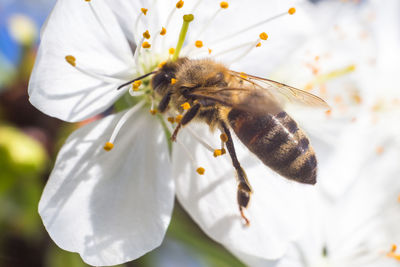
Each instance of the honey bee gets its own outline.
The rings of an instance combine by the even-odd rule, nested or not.
[[[219,129],[226,137],[226,146],[237,174],[238,187],[237,192],[237,199],[240,213],[246,224],[250,224],[243,211],[248,206],[252,192],[247,176],[237,158],[230,129],[232,129],[241,142],[267,166],[288,179],[307,184],[316,184],[317,160],[313,149],[307,137],[297,124],[282,108],[285,103],[290,102],[307,106],[327,108],[328,106],[321,98],[301,90],[270,80],[232,71],[223,65],[208,59],[193,60],[186,58],[180,58],[175,61],[168,62],[156,71],[152,72],[151,85],[154,91],[161,99],[157,110],[162,113],[166,112],[171,104],[176,110],[183,111],[181,105],[187,102],[191,106],[185,113],[173,132],[171,139],[175,142],[179,129],[193,120],[202,121],[208,124],[212,130]]]

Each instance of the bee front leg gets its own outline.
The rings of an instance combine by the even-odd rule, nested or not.
[[[162,113],[166,111],[170,102],[172,93],[170,90],[161,100],[158,106],[158,111]]]
[[[189,123],[198,113],[200,109],[201,105],[198,103],[196,103],[184,114],[181,120],[178,124],[173,133],[171,137],[172,142],[176,141],[176,138],[179,131],[181,127]]]
[[[244,220],[247,226],[251,223],[244,214],[244,209],[246,209],[249,203],[252,191],[251,187],[248,181],[247,176],[240,164],[237,158],[233,142],[232,137],[228,128],[225,123],[221,121],[220,124],[228,139],[226,143],[227,148],[232,160],[233,165],[236,170],[238,178],[238,182],[237,199],[241,216]]]

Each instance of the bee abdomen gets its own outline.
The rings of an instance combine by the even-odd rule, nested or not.
[[[275,116],[267,114],[253,114],[238,110],[232,109],[228,115],[228,119],[231,126],[241,141],[266,165],[286,178],[303,183],[312,184],[316,184],[316,177],[317,161],[313,150],[309,143],[308,139],[302,130],[298,128],[297,124],[284,110]]]

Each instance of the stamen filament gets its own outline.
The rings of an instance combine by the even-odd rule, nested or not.
[[[244,33],[256,27],[263,25],[280,17],[287,15],[292,15],[287,11],[281,13],[266,19],[249,26],[233,33],[223,36],[211,42],[210,41],[210,46],[214,46],[219,43],[223,41],[225,41],[243,33]]]
[[[176,61],[178,59],[180,51],[182,47],[188,30],[189,24],[194,18],[193,14],[183,15],[183,22],[179,37],[177,45],[175,49],[175,52],[172,58],[172,61]]]
[[[192,136],[201,144],[208,150],[213,153],[214,153],[214,149],[197,135],[194,130],[191,129],[190,126],[186,126],[185,129],[187,129]]]
[[[113,144],[118,134],[122,127],[130,117],[133,114],[141,108],[145,103],[145,101],[142,101],[136,105],[124,114],[118,122],[108,142],[112,144]]]

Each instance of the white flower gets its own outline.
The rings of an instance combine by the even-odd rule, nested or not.
[[[210,57],[221,61],[238,70],[249,71],[250,62],[261,62],[261,68],[268,70],[278,62],[277,58],[290,47],[290,41],[278,51],[272,49],[255,52],[263,38],[259,37],[261,30],[272,15],[284,16],[291,5],[283,1],[272,4],[255,1],[250,4],[232,3],[232,14],[228,14],[227,4],[204,0],[189,3],[165,1],[82,1],[59,0],[42,30],[40,47],[29,87],[30,100],[37,108],[50,115],[68,121],[80,121],[105,111],[118,101],[128,107],[125,111],[112,115],[83,127],[72,134],[60,151],[39,205],[39,212],[50,235],[61,248],[79,253],[86,262],[93,265],[114,265],[137,258],[161,244],[170,220],[175,192],[185,209],[208,235],[228,248],[261,258],[276,259],[285,253],[288,243],[296,238],[304,228],[304,194],[309,194],[312,188],[285,180],[262,164],[235,138],[236,152],[255,190],[248,211],[252,226],[244,228],[239,214],[236,198],[237,183],[231,161],[227,156],[215,158],[205,147],[217,148],[218,133],[211,134],[206,124],[190,125],[182,130],[172,151],[172,161],[169,160],[168,145],[165,131],[168,127],[165,116],[151,116],[147,110],[153,110],[158,100],[153,98],[148,80],[117,90],[120,85],[154,70],[161,63],[178,54],[176,44],[184,46],[179,55],[193,58]],[[182,23],[182,14],[194,13],[194,20],[189,27],[188,38],[178,38]],[[307,17],[299,13],[297,34],[304,37],[306,30],[300,26]],[[205,176],[199,176],[192,164],[199,164],[207,169]],[[278,39],[283,28],[276,25],[270,29]],[[287,16],[279,22],[281,26],[289,23]],[[264,11],[260,17],[253,14],[260,10]],[[276,47],[280,42],[271,41],[271,45]]]

